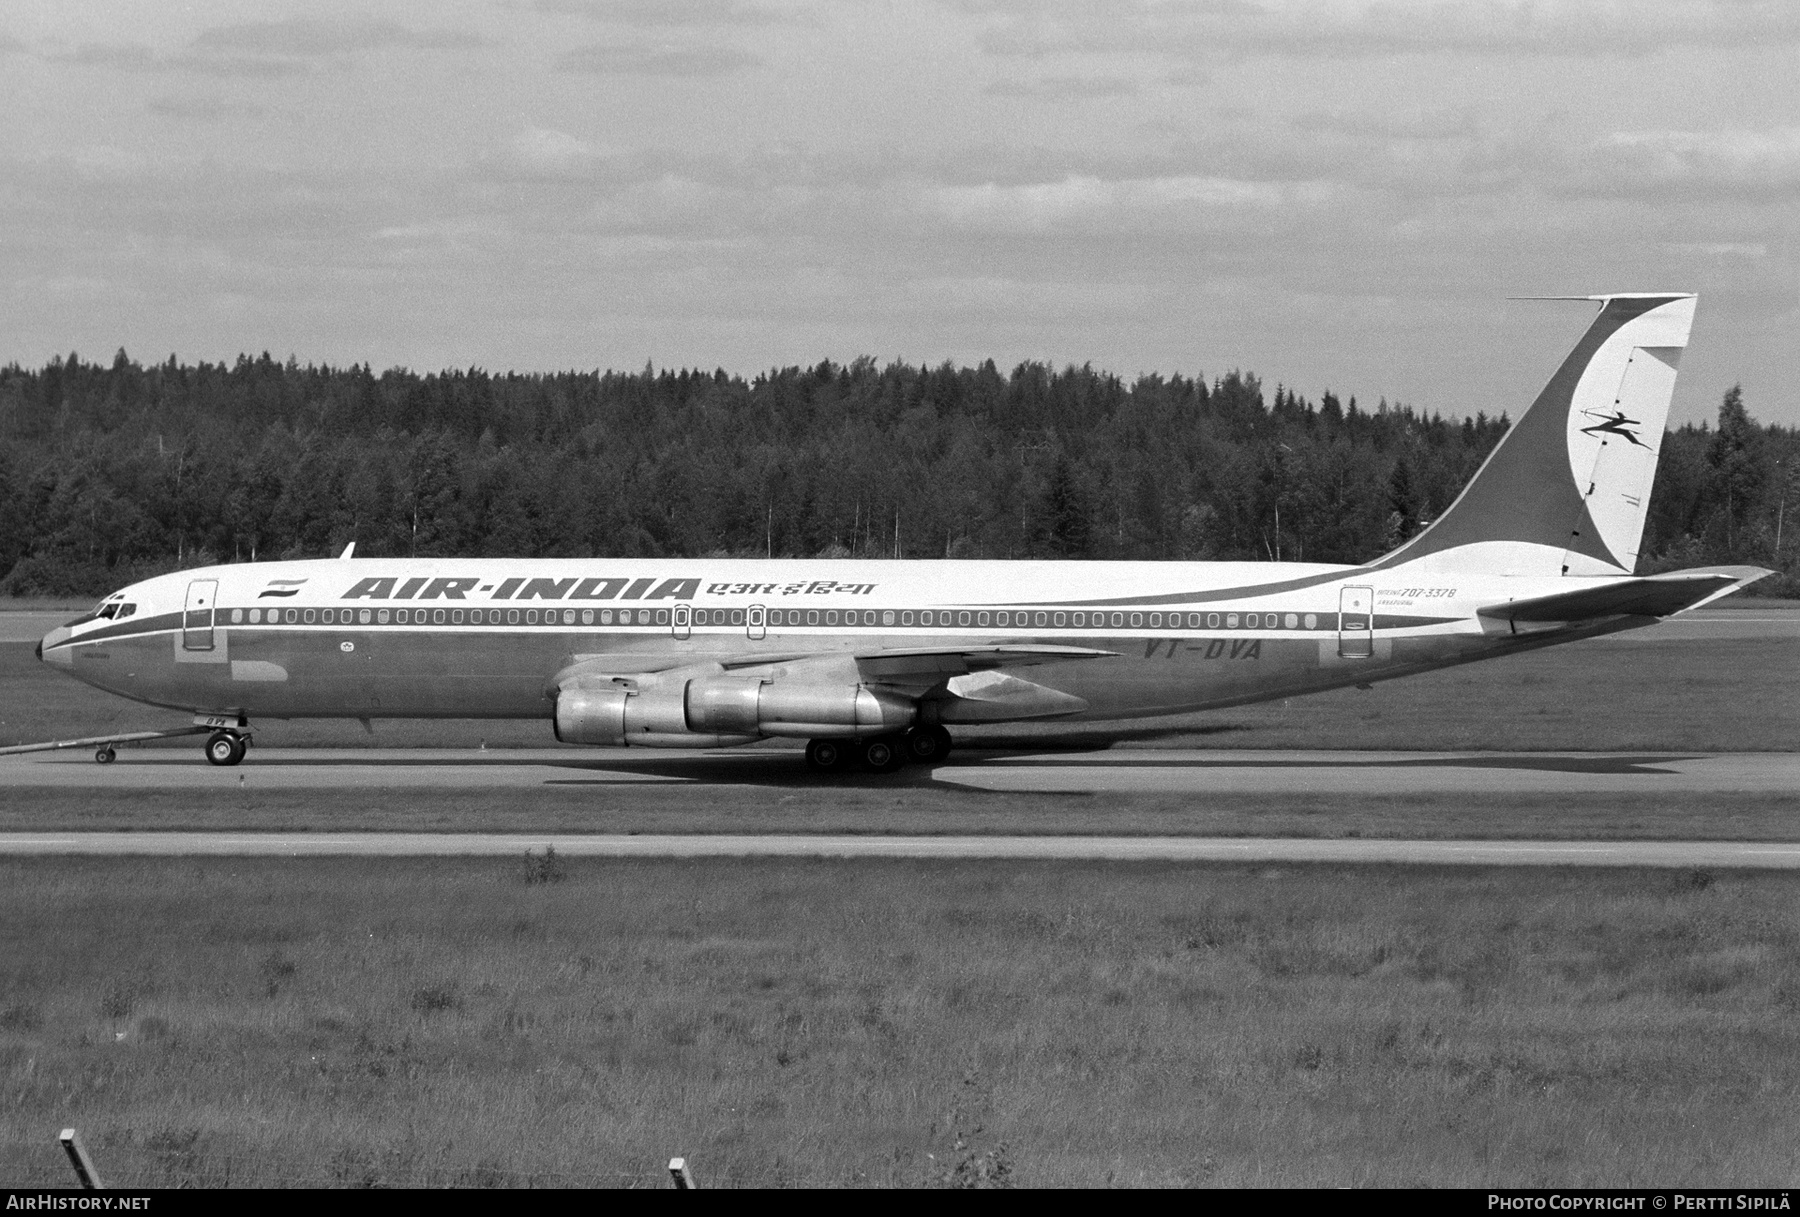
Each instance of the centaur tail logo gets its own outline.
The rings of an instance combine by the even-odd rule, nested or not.
[[[1637,433],[1625,428],[1640,426],[1640,421],[1628,418],[1622,411],[1609,414],[1603,411],[1583,410],[1582,416],[1601,420],[1592,425],[1580,428],[1581,432],[1587,434],[1612,434],[1622,436],[1635,446],[1646,447],[1637,437]]]
[[[271,580],[267,588],[258,594],[258,598],[277,597],[291,597],[296,595],[301,585],[306,583],[308,579],[279,579]]]

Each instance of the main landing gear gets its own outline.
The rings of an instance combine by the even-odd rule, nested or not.
[[[220,730],[213,733],[208,739],[205,746],[205,754],[209,763],[216,766],[235,766],[243,760],[249,743],[249,736],[226,730]]]
[[[861,740],[815,739],[808,742],[806,749],[806,764],[816,772],[838,772],[855,765],[868,772],[890,774],[908,763],[932,764],[941,761],[951,749],[951,737],[942,726],[932,725],[912,729],[902,735],[882,736]]]

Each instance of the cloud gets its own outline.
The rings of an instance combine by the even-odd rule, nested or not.
[[[1756,130],[1614,132],[1592,143],[1568,164],[1553,186],[1564,193],[1594,197],[1684,198],[1702,197],[1754,199],[1791,203],[1800,187],[1800,125]]]
[[[487,39],[467,32],[442,30],[416,31],[385,20],[334,22],[298,18],[281,21],[244,23],[207,29],[193,40],[192,49],[203,53],[220,51],[293,58],[310,58],[341,55],[373,49],[446,50],[474,49],[487,45]]]
[[[1180,57],[1294,56],[1340,58],[1432,53],[1498,56],[1639,56],[1676,46],[1767,46],[1800,43],[1800,7],[1782,0],[1508,0],[1197,0],[1186,3],[1149,0],[1096,6],[1075,1],[1029,6],[1012,0],[965,0],[965,10],[990,19],[980,44],[990,55],[1035,57],[1068,53],[1148,52]]]
[[[1330,200],[1339,192],[1327,183],[1283,183],[1190,175],[1111,180],[1087,175],[1071,175],[1059,181],[1028,184],[937,187],[924,193],[925,204],[953,226],[991,231],[1039,232],[1069,228],[1105,228],[1122,225],[1181,228],[1202,216],[1233,212],[1309,209]]]
[[[145,106],[148,111],[159,116],[184,120],[208,122],[245,118],[259,118],[267,113],[264,107],[251,102],[211,97],[192,97],[164,96],[151,99]]]
[[[23,53],[27,50],[26,45],[17,39],[4,35],[0,35],[0,55]]]
[[[537,0],[535,7],[539,12],[579,16],[603,23],[643,27],[740,26],[790,23],[802,19],[806,10],[790,8],[770,8],[734,0]]]
[[[84,44],[63,58],[65,62],[120,71],[147,73],[181,73],[221,77],[276,78],[309,72],[318,60],[345,57],[369,49],[448,50],[485,46],[485,40],[475,35],[449,31],[413,31],[386,21],[335,23],[299,19],[288,21],[239,24],[205,30],[179,51],[164,53],[138,43]]]
[[[992,96],[1039,99],[1055,101],[1073,101],[1135,95],[1139,91],[1136,82],[1120,77],[1049,76],[1027,81],[1009,79],[996,81],[987,86],[984,92]]]
[[[683,47],[594,44],[569,50],[557,59],[556,68],[561,72],[614,76],[650,76],[684,78],[717,77],[762,64],[761,58],[741,49],[719,46]]]
[[[180,73],[222,77],[245,77],[270,78],[296,75],[307,70],[307,65],[294,60],[203,54],[187,51],[170,54],[159,53],[142,44],[83,44],[64,58],[65,62],[117,71],[147,73]]]
[[[1454,140],[1475,138],[1479,132],[1473,112],[1465,108],[1422,112],[1369,113],[1356,112],[1308,113],[1294,118],[1292,126],[1303,132],[1384,141],[1409,140]]]
[[[591,177],[606,155],[593,145],[560,130],[533,127],[525,129],[513,137],[507,149],[506,160],[509,166],[529,177],[552,179],[583,179]]]

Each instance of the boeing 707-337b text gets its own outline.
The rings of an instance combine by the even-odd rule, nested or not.
[[[853,762],[878,771],[943,757],[957,725],[1039,720],[1120,720],[1190,712],[1361,684],[1637,627],[1712,601],[1768,573],[1745,566],[1634,576],[1665,421],[1696,301],[1689,293],[1596,295],[1600,314],[1452,506],[1412,541],[1366,565],[1222,562],[349,559],[239,564],[168,574],[130,586],[41,640],[39,656],[91,685],[140,701],[190,712],[213,764],[240,762],[256,717],[546,718],[560,741],[592,745],[727,746],[776,736],[807,739],[807,761],[822,770]],[[117,736],[85,741],[110,761]]]

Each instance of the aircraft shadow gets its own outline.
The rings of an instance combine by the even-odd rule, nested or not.
[[[1456,756],[1357,758],[1158,757],[1154,754],[1090,751],[1081,757],[1055,754],[1075,749],[1037,746],[1027,756],[989,747],[958,750],[936,767],[909,766],[893,773],[875,774],[853,768],[823,775],[809,770],[800,752],[773,751],[690,757],[632,755],[615,759],[590,756],[521,760],[497,751],[478,758],[285,758],[260,761],[257,768],[410,768],[425,764],[435,769],[517,766],[592,773],[594,777],[547,778],[546,785],[640,785],[643,777],[715,784],[816,788],[823,784],[881,789],[934,786],[965,791],[980,789],[954,781],[955,770],[975,768],[1023,771],[1127,769],[1133,772],[1177,771],[1474,769],[1612,776],[1676,774],[1666,765],[1703,758],[1699,754],[1563,755],[1503,754]],[[606,778],[599,774],[629,774],[637,777]],[[942,770],[949,781],[940,781],[934,775]]]

